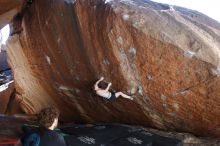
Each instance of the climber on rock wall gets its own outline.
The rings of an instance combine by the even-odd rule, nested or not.
[[[134,99],[132,97],[125,94],[121,92],[110,92],[109,89],[112,84],[113,83],[108,83],[108,85],[106,89],[103,89],[98,86],[99,83],[104,80],[104,77],[102,77],[95,83],[94,87],[94,91],[95,89],[96,94],[104,98],[111,100],[113,100],[119,97],[121,97],[132,100]]]

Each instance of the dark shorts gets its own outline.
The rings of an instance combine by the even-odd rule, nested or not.
[[[111,92],[111,98],[110,96],[109,100],[115,100],[116,98],[115,93],[117,92]]]

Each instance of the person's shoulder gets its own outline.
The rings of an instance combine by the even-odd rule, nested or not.
[[[44,138],[46,135],[46,137],[50,136],[49,137],[59,141],[60,139],[64,139],[63,138],[59,133],[54,130],[46,130],[43,132]]]
[[[45,133],[47,133],[51,135],[58,135],[58,133],[54,130],[45,129],[44,132]]]
[[[59,136],[58,132],[54,130],[52,130],[51,133],[56,136]]]
[[[29,129],[28,131],[25,131],[23,135],[21,136],[25,138],[29,136],[30,135],[35,134],[33,133],[39,134],[39,129],[37,128],[33,129]]]
[[[51,136],[55,138],[60,138],[61,136],[57,131],[53,130],[47,130],[46,133]]]
[[[55,138],[54,139],[54,141],[57,145],[62,146],[66,146],[65,142],[64,137],[57,132],[58,131],[52,130],[50,132],[51,137]]]
[[[39,129],[34,129],[32,130],[31,130],[25,133],[24,134],[21,138],[21,143],[24,145],[29,145],[31,143],[35,143],[33,144],[39,145],[40,141],[40,138]]]

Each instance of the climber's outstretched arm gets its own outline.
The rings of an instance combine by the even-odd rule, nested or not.
[[[110,87],[112,84],[113,83],[109,83],[106,89],[104,90],[107,91],[108,91]]]
[[[95,90],[99,89],[98,85],[104,78],[105,77],[101,77],[95,84],[94,86]]]

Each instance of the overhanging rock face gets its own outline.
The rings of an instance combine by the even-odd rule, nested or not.
[[[63,121],[91,122],[114,122],[152,126],[163,129],[191,132],[199,135],[220,136],[220,68],[220,36],[220,25],[213,20],[199,13],[187,9],[154,3],[149,1],[133,0],[106,1],[98,0],[66,0],[60,1],[36,0],[29,7],[22,19],[23,32],[11,36],[7,44],[9,61],[14,73],[15,83],[18,98],[22,100],[22,108],[27,113],[34,113],[48,105],[54,105],[60,109]],[[105,76],[106,81],[111,81],[115,90],[121,90],[126,93],[134,94],[134,101],[118,99],[114,102],[108,102],[96,96],[92,92],[93,83],[101,76]]]

